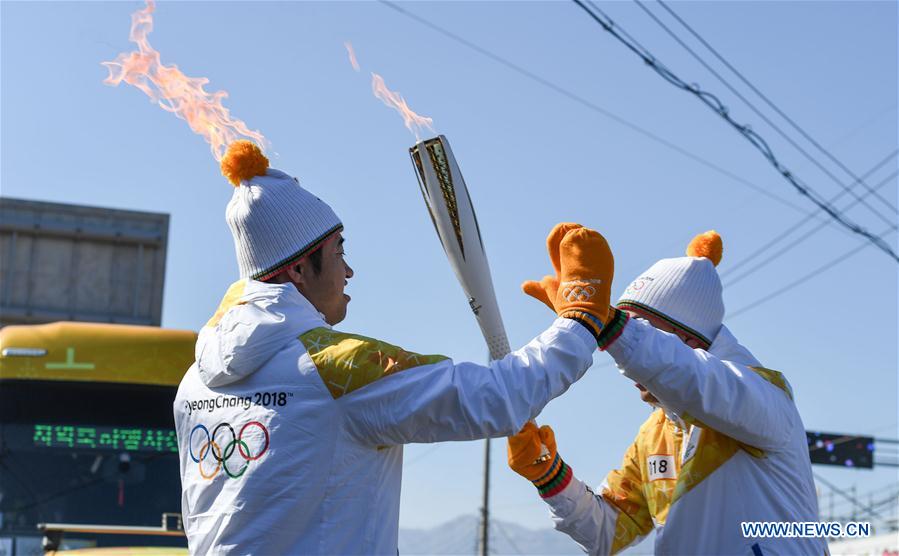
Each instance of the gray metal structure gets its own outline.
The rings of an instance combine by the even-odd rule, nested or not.
[[[84,321],[135,324],[160,326],[169,222],[169,214],[143,212],[44,202],[0,197],[0,326],[11,324],[33,324],[60,321]]]

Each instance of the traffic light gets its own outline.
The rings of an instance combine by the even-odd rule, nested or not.
[[[811,463],[816,464],[872,469],[874,465],[874,441],[873,437],[806,431]]]

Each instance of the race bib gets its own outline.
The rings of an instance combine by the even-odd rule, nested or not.
[[[652,455],[647,457],[647,465],[649,481],[661,479],[676,479],[676,473],[673,455]]]

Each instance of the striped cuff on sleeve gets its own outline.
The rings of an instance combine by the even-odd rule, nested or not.
[[[570,309],[560,314],[559,316],[573,320],[584,326],[599,342],[599,337],[604,327],[602,322],[598,318],[591,314],[584,311],[574,309]]]
[[[610,315],[611,317],[602,331],[597,338],[598,347],[601,351],[605,351],[610,346],[618,339],[623,331],[625,326],[629,319],[629,315],[624,311],[610,307]]]
[[[573,474],[571,469],[557,453],[549,470],[540,478],[532,482],[537,488],[541,498],[549,498],[559,493],[572,481]]]

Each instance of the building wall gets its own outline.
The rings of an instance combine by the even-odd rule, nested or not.
[[[160,325],[169,220],[168,214],[131,211],[5,198],[0,198],[0,325],[19,323],[39,323],[65,320]]]

